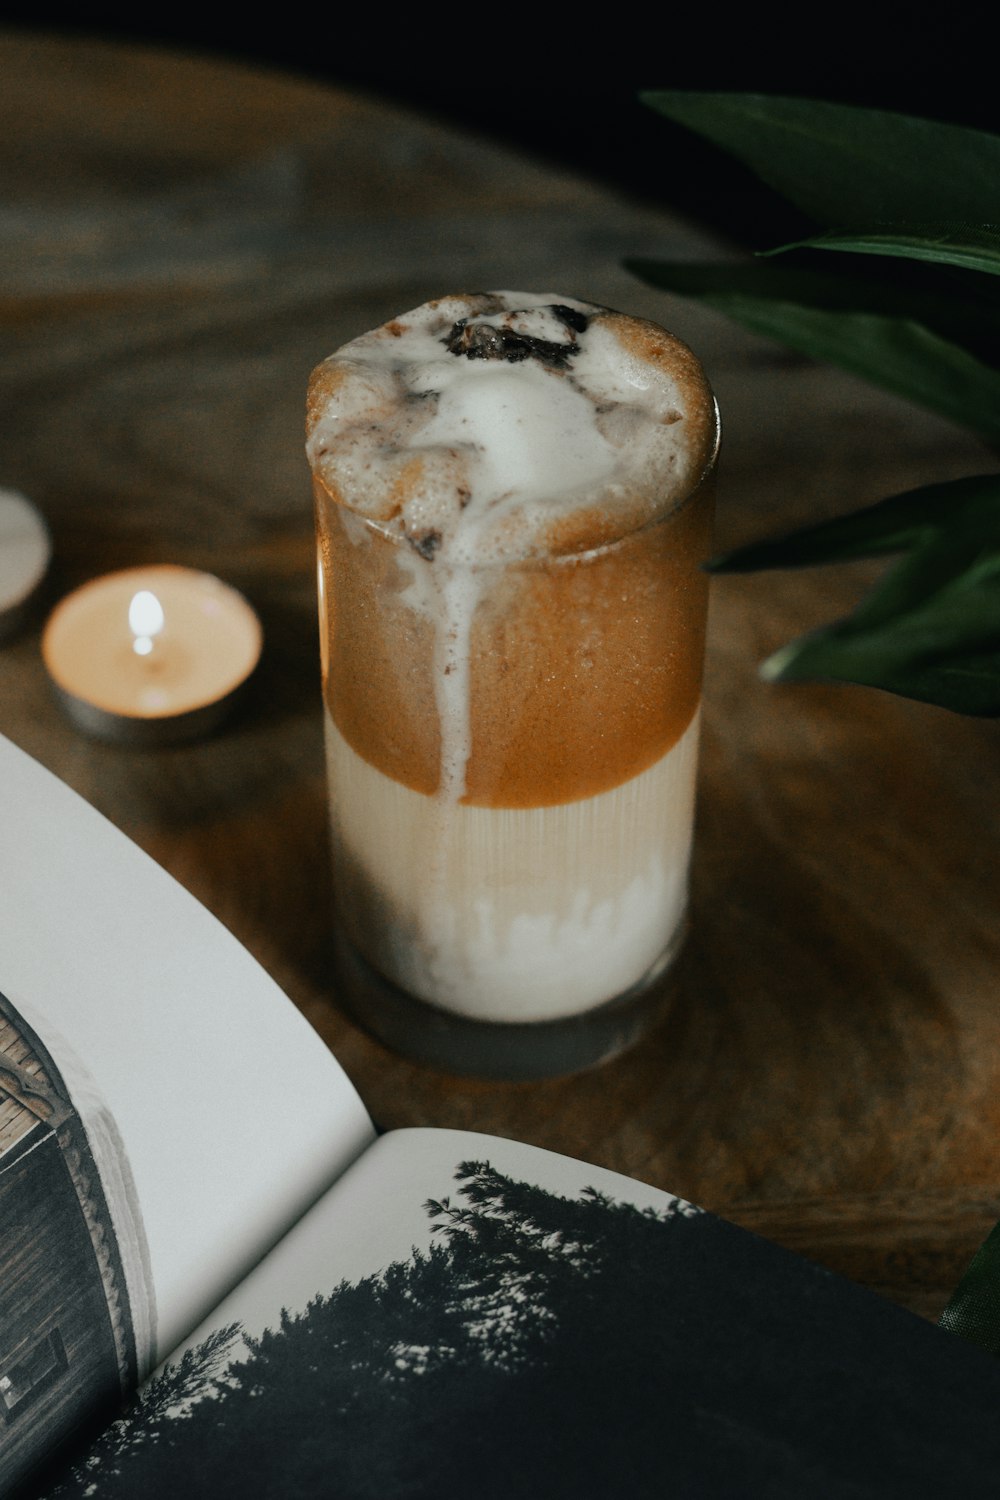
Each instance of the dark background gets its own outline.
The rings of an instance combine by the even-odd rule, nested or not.
[[[984,34],[986,8],[939,4],[935,10],[856,3],[846,7],[806,0],[793,9],[759,4],[752,8],[606,9],[602,28],[584,26],[581,11],[567,7],[433,9],[423,6],[391,11],[371,0],[307,10],[283,3],[262,9],[190,10],[161,0],[152,8],[44,4],[0,4],[0,24],[112,38],[211,53],[276,67],[401,102],[614,184],[628,193],[686,210],[747,245],[759,246],[799,224],[734,162],[638,103],[639,90],[665,88],[744,90],[839,100],[1000,130],[1000,87],[993,38]]]

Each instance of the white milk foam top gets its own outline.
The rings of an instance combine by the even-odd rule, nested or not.
[[[319,402],[311,402],[308,453],[312,468],[342,508],[397,539],[409,606],[434,620],[434,676],[442,755],[438,791],[430,798],[393,782],[352,751],[327,715],[328,757],[341,906],[355,941],[373,964],[402,987],[447,1009],[485,1020],[553,1020],[611,999],[645,976],[683,919],[691,825],[698,719],[660,762],[619,789],[564,806],[510,810],[462,804],[470,749],[469,645],[483,567],[546,552],[554,521],[595,508],[625,534],[662,513],[694,488],[707,459],[704,409],[688,414],[682,366],[627,334],[645,326],[590,304],[557,295],[499,292],[430,302],[343,346],[317,370]],[[368,544],[368,528],[348,515],[347,534],[358,547]]]
[[[645,358],[620,335],[625,320],[594,305],[551,294],[500,292],[428,303],[346,344],[324,364],[330,377],[325,403],[315,416],[308,442],[309,461],[336,497],[351,509],[403,535],[420,551],[442,555],[451,563],[479,564],[524,555],[541,543],[554,518],[598,505],[606,514],[621,510],[623,531],[641,524],[692,487],[695,467],[704,462],[703,430],[690,434],[684,393],[669,360]]]

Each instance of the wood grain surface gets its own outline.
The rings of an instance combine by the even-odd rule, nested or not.
[[[1000,771],[996,728],[873,692],[824,685],[776,688],[759,682],[755,663],[779,642],[850,608],[874,573],[868,565],[714,583],[691,934],[670,1017],[631,1054],[584,1076],[531,1085],[482,1084],[440,1075],[388,1054],[340,1015],[329,968],[327,862],[311,501],[301,433],[308,371],[345,339],[442,292],[511,285],[574,294],[658,319],[694,346],[708,369],[724,412],[719,547],[925,482],[977,472],[989,459],[973,438],[897,400],[740,332],[721,318],[639,285],[620,268],[623,255],[718,256],[729,253],[682,219],[374,101],[218,61],[20,34],[0,38],[0,484],[25,491],[48,515],[56,553],[45,596],[17,637],[0,647],[0,729],[86,796],[209,906],[262,961],[337,1053],[380,1125],[463,1125],[524,1139],[631,1174],[687,1196],[934,1317],[1000,1208],[1000,930],[997,919]],[[73,586],[116,567],[164,560],[212,570],[248,594],[264,621],[266,654],[240,717],[216,737],[185,747],[139,752],[82,739],[54,702],[38,651],[43,610]]]

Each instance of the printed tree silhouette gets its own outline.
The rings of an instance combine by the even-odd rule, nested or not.
[[[665,1329],[684,1312],[663,1294],[665,1237],[697,1212],[681,1202],[663,1214],[617,1203],[592,1189],[572,1200],[506,1177],[486,1162],[467,1162],[458,1167],[459,1202],[431,1200],[425,1205],[435,1237],[431,1248],[355,1284],[344,1282],[258,1337],[242,1336],[245,1359],[227,1365],[239,1329],[225,1329],[163,1373],[52,1496],[85,1495],[100,1500],[193,1496],[341,1497],[345,1500],[439,1495],[443,1487],[484,1497],[522,1494],[661,1493],[673,1462],[662,1431]],[[657,1288],[657,1306],[649,1308],[650,1286]]]
[[[225,1368],[241,1333],[240,1324],[232,1324],[214,1331],[198,1347],[186,1351],[176,1364],[166,1366],[147,1382],[123,1416],[109,1424],[94,1441],[68,1484],[58,1486],[52,1493],[113,1493],[123,1464],[134,1460],[141,1449],[156,1454],[159,1445],[175,1420],[203,1397],[212,1397],[229,1383]]]

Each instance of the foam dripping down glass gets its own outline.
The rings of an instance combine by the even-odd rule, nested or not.
[[[306,426],[317,510],[322,661],[334,871],[338,999],[363,1026],[400,1051],[454,1071],[525,1079],[588,1067],[629,1045],[664,1008],[667,976],[685,929],[704,639],[718,417],[711,391],[691,350],[654,324],[559,295],[500,292],[448,298],[426,304],[347,344],[313,371]]]

